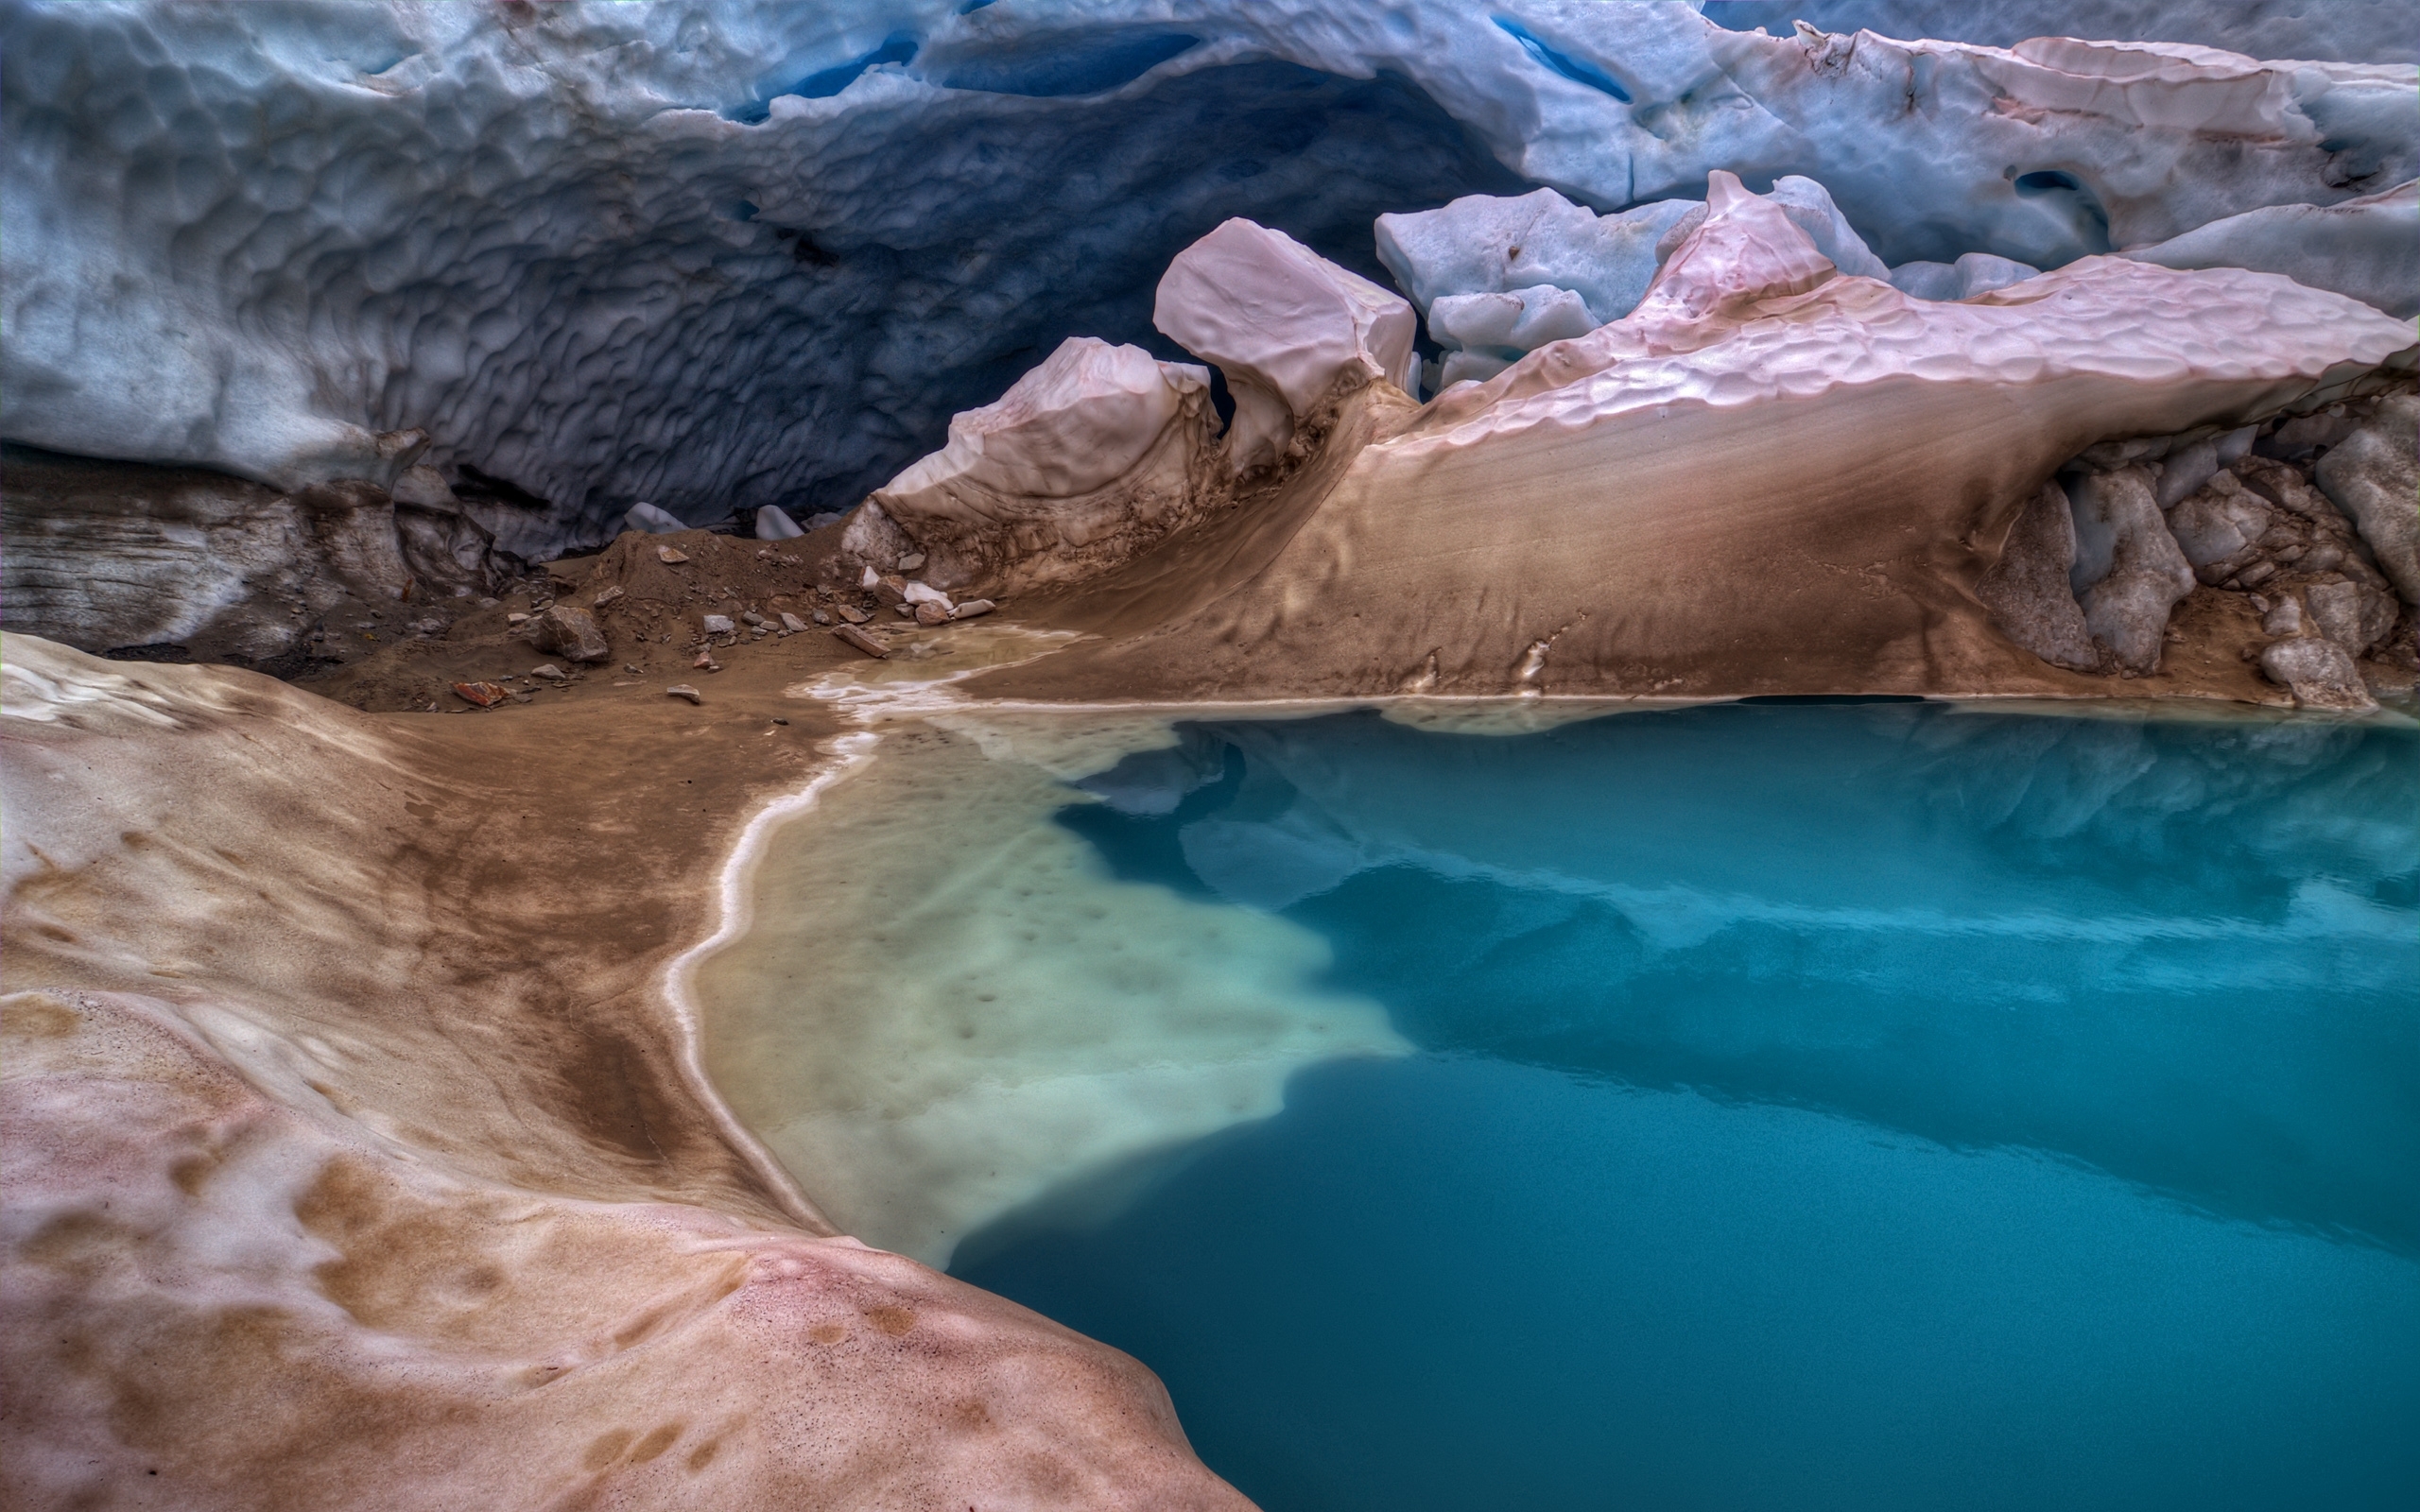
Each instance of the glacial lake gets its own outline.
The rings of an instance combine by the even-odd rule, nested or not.
[[[1160,1374],[1201,1458],[1271,1512],[1474,1508],[2404,1508],[2420,1503],[2420,739],[2393,724],[1877,702],[1676,707],[1500,729],[1369,713],[1087,729],[970,716],[887,734],[873,762],[768,844],[752,930],[699,971],[709,1072],[835,1219],[1134,1354]]]

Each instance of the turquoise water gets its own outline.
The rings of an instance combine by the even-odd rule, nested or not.
[[[1329,985],[1380,1001],[1418,1055],[1322,1064],[1293,1077],[1283,1112],[1178,1151],[1114,1203],[1047,1200],[968,1240],[953,1269],[1139,1356],[1163,1376],[1201,1457],[1267,1508],[2410,1507],[2420,1503],[2420,748],[2411,731],[2303,723],[2144,723],[1892,704],[1730,706],[1616,716],[1512,738],[1426,731],[1369,715],[1186,727],[1179,747],[1129,758],[1060,816],[1124,878],[1287,917],[1330,942]]]

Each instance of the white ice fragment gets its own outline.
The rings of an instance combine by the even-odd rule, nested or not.
[[[1585,335],[1597,325],[1580,294],[1547,284],[1514,291],[1446,296],[1431,304],[1428,318],[1429,330],[1439,341],[1466,352],[1492,351],[1513,357],[1555,341]]]
[[[1673,224],[1702,206],[1690,199],[1665,200],[1602,217],[1549,188],[1515,197],[1465,196],[1433,211],[1379,215],[1374,228],[1378,256],[1433,324],[1435,301],[1451,296],[1508,292],[1544,284],[1571,291],[1584,301],[1594,325],[1624,316],[1642,299],[1657,266],[1656,245]]]
[[[911,580],[905,584],[903,594],[905,601],[912,606],[928,603],[935,605],[946,613],[952,610],[955,606],[947,594],[924,582]]]
[[[1416,381],[1414,312],[1403,299],[1319,256],[1283,233],[1237,217],[1224,222],[1179,254],[1158,284],[1152,320],[1159,330],[1222,370],[1236,404],[1228,448],[1238,472],[1273,460],[1291,438],[1295,423],[1334,388],[1340,378],[1353,369],[1409,390]]]
[[[670,533],[690,528],[666,511],[650,503],[643,501],[633,505],[625,516],[625,528],[650,533]]]
[[[785,510],[777,506],[767,505],[758,508],[755,514],[755,534],[757,539],[767,541],[795,539],[806,533]]]
[[[1889,270],[1846,219],[1822,183],[1804,176],[1787,175],[1777,179],[1769,197],[1808,238],[1820,253],[1834,264],[1841,274],[1887,280]]]

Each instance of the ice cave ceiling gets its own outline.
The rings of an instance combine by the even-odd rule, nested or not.
[[[2407,181],[2420,169],[2409,67],[2392,5],[2009,5],[1987,43],[2063,31],[2243,47],[2319,60],[2295,70],[2204,68],[2177,85],[2150,52],[2083,64],[2039,47],[2010,54],[1791,31],[1791,18],[1910,37],[1962,35],[1952,6],[1827,3],[1622,5],[1407,0],[1313,6],[1257,0],[894,0],[811,5],[702,1],[654,5],[8,6],[5,436],[78,455],[203,465],[275,485],[393,473],[397,433],[424,430],[450,477],[544,505],[500,523],[504,544],[527,552],[601,538],[640,499],[699,523],[770,502],[802,515],[852,506],[1074,334],[1184,355],[1150,327],[1151,291],[1172,255],[1228,216],[1249,216],[1383,283],[1371,233],[1376,215],[1549,185],[1599,211],[1704,193],[1709,170],[1817,179],[1886,263],[1991,253],[2040,266],[2161,242],[2265,207],[2334,204]]]

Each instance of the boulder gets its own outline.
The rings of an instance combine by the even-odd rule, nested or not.
[[[2399,616],[2395,600],[2390,594],[2355,580],[2342,579],[2311,583],[2302,591],[2310,622],[2321,635],[2357,658],[2364,654],[2388,637]]]
[[[1238,473],[1280,460],[1301,420],[1342,382],[1385,380],[1409,392],[1416,383],[1413,310],[1403,299],[1316,254],[1283,233],[1236,217],[1221,224],[1178,255],[1159,283],[1153,308],[1153,325],[1188,351],[1219,368],[1236,404],[1227,442],[1231,463]]]
[[[2078,557],[2070,576],[2093,640],[2110,651],[2121,670],[2139,676],[2157,672],[2166,627],[2174,607],[2195,587],[2195,573],[2156,506],[2151,472],[2137,465],[2104,472],[2072,475],[2066,485],[2078,543]]]
[[[2014,642],[2048,662],[2080,671],[2097,670],[2100,658],[2068,577],[2076,556],[2076,537],[2069,501],[2056,482],[2047,484],[2027,503],[2011,528],[1997,562],[1985,572],[1975,592],[1996,623]]]
[[[2257,662],[2265,677],[2290,690],[2298,704],[2317,709],[2360,711],[2377,707],[2351,656],[2343,647],[2324,637],[2310,636],[2275,642],[2262,650]]]
[[[2321,456],[2313,474],[2324,494],[2355,524],[2387,579],[2406,603],[2420,606],[2420,395],[2406,391],[2380,397],[2370,419]]]
[[[599,662],[611,658],[608,642],[588,610],[557,603],[538,615],[534,621],[535,640],[539,647],[579,662]]]

